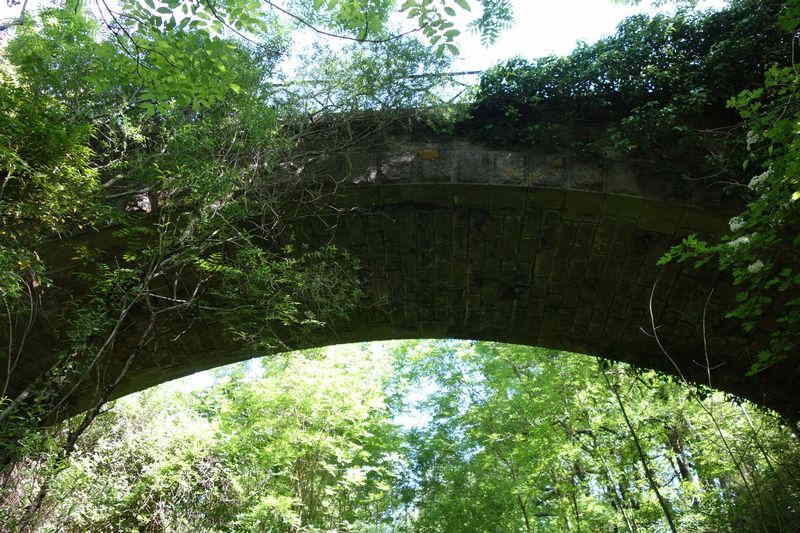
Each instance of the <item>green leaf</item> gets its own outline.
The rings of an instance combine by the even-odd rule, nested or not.
[[[455,0],[456,4],[463,9],[467,11],[471,11],[471,9],[467,1],[468,0]]]
[[[150,8],[153,9],[155,9],[155,5],[153,1],[154,0],[145,0],[146,5]]]
[[[159,13],[165,14],[169,14],[172,13],[172,10],[167,7],[159,7],[156,11]]]
[[[451,17],[456,16],[456,13],[454,9],[448,6],[444,8],[445,13]]]

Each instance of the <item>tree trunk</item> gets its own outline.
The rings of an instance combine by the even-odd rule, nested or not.
[[[606,384],[608,388],[613,394],[617,402],[624,420],[633,440],[646,477],[651,489],[655,493],[672,533],[678,533],[675,525],[671,508],[668,501],[664,498],[659,489],[654,475],[650,467],[637,434],[628,416],[616,386],[612,385],[604,369],[601,369]]]

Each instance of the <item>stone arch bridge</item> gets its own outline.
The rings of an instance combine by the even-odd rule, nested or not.
[[[721,319],[734,291],[709,273],[678,266],[659,268],[655,263],[667,249],[688,234],[720,235],[737,209],[713,189],[644,174],[625,164],[582,160],[570,154],[534,150],[504,150],[487,147],[466,138],[400,135],[383,138],[374,146],[343,153],[332,164],[345,182],[333,200],[339,214],[326,222],[335,226],[332,241],[358,258],[362,264],[366,294],[363,311],[346,324],[338,324],[305,341],[308,347],[350,342],[406,338],[464,338],[524,344],[597,355],[675,374],[677,367],[691,382],[708,383],[707,365],[712,366],[711,385],[775,409],[790,419],[800,419],[800,400],[792,388],[799,377],[797,366],[777,366],[750,378],[745,374],[759,343],[742,337],[736,325]],[[120,396],[182,375],[259,355],[207,332],[189,332],[178,345],[140,356],[114,394]],[[654,324],[669,357],[663,353],[652,334]],[[704,352],[704,331],[709,351]]]

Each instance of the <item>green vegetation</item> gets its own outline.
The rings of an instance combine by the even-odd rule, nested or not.
[[[797,357],[797,333],[800,329],[800,237],[798,130],[800,111],[797,96],[800,80],[793,62],[792,42],[800,21],[800,3],[796,0],[731,0],[729,8],[716,12],[679,11],[676,16],[632,17],[620,23],[617,33],[592,45],[582,44],[568,56],[510,60],[483,75],[470,118],[461,126],[468,132],[502,143],[566,146],[581,156],[634,163],[644,175],[662,175],[674,178],[673,195],[680,198],[687,190],[687,182],[703,183],[747,204],[744,212],[730,221],[731,234],[711,243],[692,235],[662,259],[662,263],[688,260],[698,267],[712,264],[741,287],[737,306],[726,315],[739,321],[746,335],[767,334],[752,357],[752,375],[778,362]]]
[[[82,0],[71,0],[2,24],[0,32],[14,29],[0,56],[0,517],[6,530],[138,531],[705,531],[797,531],[798,525],[797,441],[768,414],[708,391],[689,391],[664,376],[524,348],[450,343],[404,345],[389,359],[378,354],[293,356],[268,362],[259,380],[234,373],[197,397],[151,393],[107,411],[104,406],[134,360],[182,346],[189,328],[213,327],[253,355],[289,350],[312,331],[349,318],[361,303],[359,265],[342,249],[310,246],[296,231],[295,221],[326,214],[326,196],[337,184],[324,165],[363,134],[351,127],[359,111],[420,109],[445,127],[505,143],[567,146],[581,156],[635,162],[643,172],[674,175],[676,197],[687,180],[703,181],[747,205],[718,243],[691,236],[662,259],[717,268],[741,287],[737,306],[728,312],[753,339],[752,374],[797,356],[800,309],[799,75],[793,64],[792,43],[800,21],[800,0],[735,0],[723,11],[627,19],[616,34],[562,58],[514,59],[489,71],[466,101],[443,103],[439,93],[458,40],[457,15],[469,12],[484,42],[492,42],[513,16],[507,0],[415,0],[171,1],[133,0],[92,13]],[[300,28],[351,43],[347,47],[320,45],[296,67],[306,82],[288,82],[283,69]],[[412,412],[431,419],[411,429],[396,423],[414,386],[430,393]],[[86,412],[52,430],[41,429],[80,403]],[[403,34],[389,15],[397,9],[419,27]],[[374,115],[370,124],[381,128],[393,115]]]
[[[800,526],[797,439],[771,415],[708,390],[701,395],[664,376],[576,355],[517,346],[457,341],[414,341],[387,346],[348,346],[320,352],[296,353],[218,372],[215,384],[201,392],[180,393],[166,385],[119,401],[80,438],[75,453],[57,477],[36,521],[36,531],[229,531],[478,532],[517,531],[656,532],[668,530],[686,532],[793,532]],[[13,472],[16,490],[5,497],[21,510],[35,493],[48,457],[42,456],[19,465]]]
[[[637,531],[725,532],[792,531],[798,528],[796,464],[798,444],[790,432],[746,403],[734,402],[710,391],[690,390],[668,377],[586,357],[515,346],[480,343],[414,343],[400,351],[402,375],[413,383],[428,383],[433,392],[423,403],[431,418],[427,425],[408,433],[411,475],[405,490],[418,513],[412,531],[584,531],[588,532]]]
[[[331,247],[311,248],[290,229],[293,221],[325,212],[325,190],[335,186],[335,177],[314,171],[314,163],[355,141],[342,135],[308,149],[309,138],[346,130],[347,116],[335,114],[358,105],[405,107],[426,100],[431,83],[399,89],[394,75],[373,76],[388,54],[404,54],[398,73],[445,67],[455,34],[450,6],[403,6],[426,24],[427,45],[441,41],[440,49],[429,49],[410,35],[392,34],[387,18],[395,2],[292,2],[290,12],[268,2],[158,2],[147,0],[91,10],[81,0],[26,13],[2,27],[15,33],[3,46],[0,74],[0,286],[2,343],[0,381],[0,468],[7,469],[36,449],[54,447],[53,469],[69,456],[136,358],[183,343],[188,326],[223,325],[226,337],[257,354],[287,349],[310,331],[349,316],[361,297],[357,265],[345,251]],[[323,66],[331,98],[309,110],[305,88],[281,85],[281,64],[288,60],[292,34],[301,26],[317,31],[368,44],[348,62],[337,61],[338,50],[320,49],[315,64]],[[45,436],[40,429],[78,401],[88,411],[65,434]],[[488,10],[486,32],[511,17],[509,12]],[[50,490],[46,483],[28,513],[32,517]],[[343,75],[355,69],[362,82],[350,85]],[[323,111],[334,117],[322,127],[313,114]],[[87,391],[89,377],[102,376],[100,386]],[[53,349],[38,345],[43,338]]]
[[[0,345],[0,469],[7,471],[39,450],[50,450],[50,473],[58,472],[135,360],[162,350],[181,349],[189,329],[210,325],[250,354],[287,350],[311,331],[348,317],[361,298],[357,265],[343,249],[310,246],[291,228],[294,221],[326,213],[326,193],[335,187],[335,176],[316,170],[330,155],[356,141],[343,110],[407,107],[433,101],[431,80],[398,84],[397,76],[445,68],[456,45],[455,10],[487,5],[474,24],[490,41],[511,17],[508,5],[491,1],[396,5],[395,1],[295,1],[283,6],[269,2],[131,1],[112,6],[70,0],[30,13],[22,3],[19,18],[3,23],[0,32],[13,30],[14,37],[3,43],[0,74]],[[283,84],[281,66],[289,60],[293,34],[302,28],[362,45],[343,60],[338,49],[322,47],[299,69],[322,77],[324,100],[310,100],[305,85]],[[80,420],[60,434],[44,433],[41,427],[75,410],[78,403],[85,411]],[[397,7],[423,26],[405,35],[394,31],[388,14]],[[23,515],[21,528],[35,518],[51,487],[45,481]],[[388,69],[386,57],[404,59]]]
[[[797,359],[797,333],[800,329],[800,212],[800,145],[797,138],[800,122],[800,107],[795,99],[800,83],[800,78],[795,68],[778,63],[770,66],[763,85],[737,94],[727,104],[738,111],[743,119],[746,133],[746,157],[741,165],[749,177],[749,181],[738,184],[745,189],[748,202],[744,213],[730,220],[731,233],[719,242],[707,242],[691,236],[664,257],[662,262],[692,260],[698,267],[712,261],[741,288],[737,296],[738,305],[727,315],[740,321],[745,332],[768,331],[769,341],[761,344],[751,368],[752,375],[785,359]],[[786,32],[795,30],[800,20],[800,2],[789,2],[782,13],[779,27]]]
[[[0,81],[0,292],[2,303],[2,384],[0,388],[0,464],[6,464],[23,450],[17,445],[72,402],[89,373],[107,372],[105,362],[115,360],[112,372],[88,403],[87,426],[135,358],[167,341],[178,344],[188,323],[222,324],[227,335],[255,353],[285,349],[309,330],[349,315],[361,295],[355,262],[334,247],[311,248],[289,229],[294,220],[325,211],[323,190],[334,185],[335,177],[314,172],[314,164],[355,140],[342,135],[309,149],[312,137],[327,135],[312,113],[324,111],[334,118],[325,126],[337,132],[346,130],[347,116],[334,114],[359,107],[402,107],[427,101],[431,83],[398,88],[397,75],[447,66],[446,47],[437,54],[411,36],[392,35],[386,19],[393,2],[295,2],[290,13],[245,2],[208,3],[168,2],[157,6],[149,0],[90,12],[82,1],[23,14],[12,25],[16,35],[4,45]],[[320,48],[312,63],[327,77],[329,98],[316,109],[309,109],[304,88],[280,85],[280,64],[288,59],[292,31],[309,26],[369,44],[348,60],[337,61],[338,50]],[[415,14],[426,21],[429,39],[452,42],[451,11],[425,8]],[[41,358],[36,352],[34,335],[43,314],[58,352]],[[396,54],[406,58],[382,77],[375,74]],[[485,14],[496,26],[511,15],[508,11]],[[136,332],[123,342],[129,350],[119,353],[120,332]],[[14,389],[12,383],[28,383],[26,388]]]
[[[193,396],[154,389],[119,402],[117,407],[101,416],[79,443],[71,465],[60,474],[52,487],[52,502],[46,503],[39,528],[46,531],[315,531],[344,530],[370,523],[387,509],[384,497],[395,475],[390,452],[396,451],[396,429],[390,424],[381,385],[387,374],[386,361],[351,351],[346,357],[334,354],[327,357],[308,353],[264,361],[264,377],[248,380],[240,368],[220,378],[214,387]]]
[[[705,180],[711,183],[741,181],[745,141],[737,113],[725,105],[729,98],[744,90],[759,87],[770,64],[784,64],[789,57],[791,34],[775,25],[783,2],[737,0],[727,9],[717,12],[679,12],[675,17],[638,15],[624,20],[614,34],[593,44],[582,43],[566,57],[551,56],[529,60],[515,57],[484,74],[473,108],[471,125],[478,133],[499,143],[556,144],[595,158],[633,162],[648,174],[669,175],[679,179]],[[576,139],[575,132],[584,132]]]

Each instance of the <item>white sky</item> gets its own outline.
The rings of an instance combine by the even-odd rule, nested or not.
[[[518,55],[529,59],[550,54],[565,55],[573,49],[577,41],[591,43],[612,33],[619,22],[627,16],[644,12],[652,13],[659,11],[646,6],[649,0],[643,0],[642,5],[633,7],[616,5],[609,0],[513,0],[515,23],[491,48],[482,47],[476,35],[465,32],[456,39],[461,53],[455,65],[457,70],[483,70],[502,60]],[[22,6],[8,7],[6,0],[0,0],[0,20],[17,17]],[[700,7],[721,7],[726,4],[726,0],[701,0]],[[46,0],[28,0],[29,10],[38,6],[51,4]],[[115,5],[117,1],[110,1],[109,5]]]
[[[618,23],[625,17],[639,13],[670,12],[667,8],[656,10],[643,5],[630,7],[612,4],[610,0],[514,0],[515,24],[490,48],[483,48],[475,35],[458,36],[462,55],[457,62],[460,70],[483,70],[501,61],[518,55],[528,59],[552,54],[565,55],[575,48],[577,41],[592,43],[613,33]],[[702,0],[699,8],[719,8],[728,3],[723,0]]]

